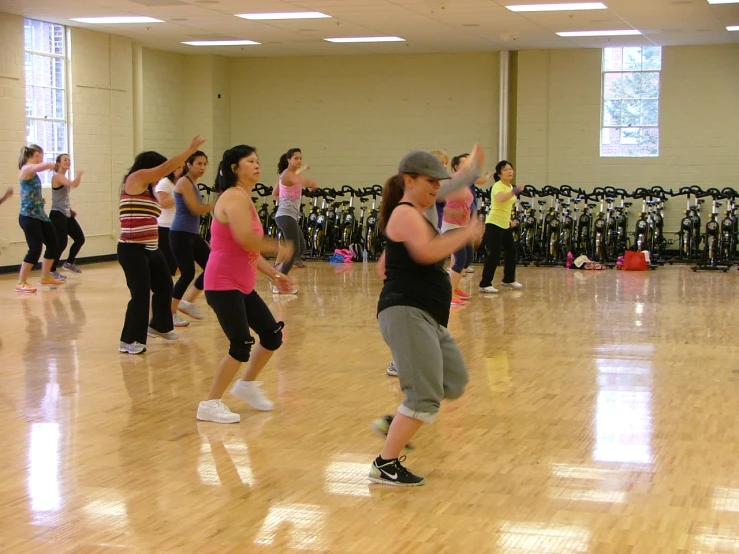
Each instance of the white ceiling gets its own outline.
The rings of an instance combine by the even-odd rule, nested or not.
[[[727,32],[726,26],[739,24],[739,4],[709,5],[706,0],[603,0],[609,10],[564,12],[514,13],[503,7],[509,4],[539,3],[553,0],[165,0],[0,0],[0,11],[127,36],[151,48],[184,53],[217,54],[228,56],[273,56],[444,53],[480,51],[645,45],[739,44],[739,32]],[[331,19],[285,21],[249,21],[233,16],[238,13],[295,11],[319,11],[331,15]],[[68,20],[74,17],[110,16],[115,15],[139,15],[162,19],[166,23],[135,25],[84,25]],[[561,38],[554,33],[561,31],[631,29],[641,30],[644,36],[604,38]],[[333,44],[325,42],[324,37],[395,35],[407,39],[406,43],[362,44]],[[248,39],[263,43],[257,46],[235,47],[194,47],[181,44],[184,40],[213,40],[218,39]]]

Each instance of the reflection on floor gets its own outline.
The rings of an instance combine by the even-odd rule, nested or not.
[[[116,263],[85,267],[64,286],[26,297],[13,293],[14,276],[0,277],[2,403],[0,543],[1,552],[259,552],[263,551],[408,552],[590,553],[733,552],[739,549],[739,464],[732,445],[739,443],[739,348],[735,339],[734,298],[739,294],[739,273],[695,274],[682,267],[666,267],[649,273],[585,272],[538,268],[520,269],[519,279],[527,289],[472,299],[470,306],[452,311],[450,327],[468,361],[471,383],[463,399],[444,405],[438,422],[421,430],[405,463],[428,481],[426,486],[410,491],[368,485],[367,470],[382,443],[366,427],[376,416],[392,411],[401,398],[397,380],[384,376],[389,355],[376,327],[375,310],[380,284],[371,268],[314,263],[294,272],[302,292],[294,297],[272,297],[263,281],[258,288],[280,320],[286,320],[285,343],[264,373],[265,390],[277,407],[272,413],[257,413],[227,394],[226,403],[243,416],[240,425],[197,423],[195,413],[227,344],[211,311],[200,301],[207,318],[191,324],[173,344],[150,338],[146,356],[124,356],[116,351],[127,296],[122,273]],[[463,284],[474,290],[479,271]]]

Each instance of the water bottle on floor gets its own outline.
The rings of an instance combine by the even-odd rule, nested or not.
[[[368,271],[368,254],[366,250],[367,249],[363,249],[362,257],[363,267],[363,271]]]

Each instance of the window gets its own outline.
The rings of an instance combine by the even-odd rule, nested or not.
[[[27,122],[27,141],[41,146],[45,152],[45,160],[52,161],[60,154],[68,152],[67,98],[66,89],[66,59],[65,28],[61,25],[26,19],[24,23],[25,39],[26,112]],[[51,177],[49,171],[40,175],[43,184],[49,184]]]
[[[659,155],[659,102],[661,59],[661,47],[624,47],[622,48],[607,48],[603,49],[602,74],[602,117],[600,151],[601,157],[654,157]]]

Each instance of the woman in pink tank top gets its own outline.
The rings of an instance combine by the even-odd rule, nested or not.
[[[235,423],[241,420],[239,414],[231,412],[221,399],[243,362],[249,362],[244,376],[231,387],[231,394],[258,410],[269,411],[274,406],[264,395],[256,378],[277,349],[281,346],[283,322],[277,322],[268,307],[255,290],[257,272],[265,273],[280,290],[292,290],[293,284],[287,277],[279,272],[261,256],[261,252],[277,252],[278,246],[276,241],[264,238],[262,228],[250,195],[260,176],[259,160],[255,148],[240,144],[228,150],[223,155],[219,183],[220,196],[214,209],[211,231],[211,254],[205,270],[204,288],[207,301],[216,314],[222,329],[229,341],[229,351],[218,366],[207,400],[200,401],[196,419],[221,423]],[[250,329],[259,337],[259,344],[255,345]],[[288,243],[284,246],[291,255],[294,244]]]

